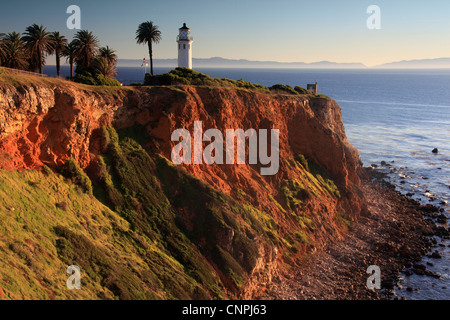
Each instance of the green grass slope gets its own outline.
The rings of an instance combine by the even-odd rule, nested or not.
[[[149,153],[130,137],[134,135],[133,129],[118,133],[112,128],[101,128],[103,151],[94,164],[86,170],[89,176],[70,159],[58,174],[45,167],[42,172],[29,170],[21,172],[0,171],[0,299],[220,299],[237,297],[258,258],[258,245],[282,243],[286,241],[278,235],[276,222],[268,215],[247,204],[242,204],[204,183],[159,155]],[[66,269],[70,264],[81,267],[81,290],[68,290]]]

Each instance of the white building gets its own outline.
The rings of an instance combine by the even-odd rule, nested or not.
[[[186,23],[184,23],[182,28],[179,29],[179,36],[177,37],[178,49],[178,66],[187,68],[192,69],[192,47],[193,39],[190,35],[190,29],[186,25]]]

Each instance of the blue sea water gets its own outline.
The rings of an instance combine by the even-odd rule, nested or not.
[[[392,183],[403,193],[413,194],[413,198],[425,204],[430,203],[445,209],[445,215],[449,216],[450,188],[450,70],[385,70],[379,69],[347,70],[277,69],[197,69],[199,71],[218,78],[242,79],[267,86],[271,86],[278,83],[304,87],[309,83],[318,82],[318,91],[336,100],[342,108],[343,119],[349,141],[359,150],[365,167],[376,163],[380,170],[387,172]],[[450,241],[437,238],[438,242],[434,250],[438,250],[442,256],[440,260],[424,257],[423,263],[432,262],[428,269],[441,275],[440,279],[415,275],[404,277],[396,291],[397,295],[410,299],[450,299]],[[126,84],[143,81],[144,73],[141,67],[135,68],[118,68],[118,80]],[[169,68],[155,68],[155,74],[171,71]],[[45,70],[50,75],[54,74],[53,67],[48,66]],[[68,68],[63,65],[63,75],[68,75]],[[430,151],[438,147],[439,153],[435,154]],[[381,167],[381,161],[385,161],[387,165]],[[407,287],[414,288],[412,292],[406,290]]]

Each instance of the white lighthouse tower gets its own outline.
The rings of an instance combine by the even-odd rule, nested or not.
[[[182,25],[184,26],[179,29],[179,36],[177,37],[178,49],[178,66],[187,68],[192,69],[192,46],[193,40],[190,35],[190,29],[186,26],[186,22]]]

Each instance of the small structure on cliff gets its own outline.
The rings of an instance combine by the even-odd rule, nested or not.
[[[178,67],[184,67],[192,69],[192,47],[193,39],[190,35],[190,29],[186,26],[186,22],[182,25],[184,26],[179,29],[179,35],[177,36],[178,50]]]
[[[318,84],[316,80],[315,84],[307,84],[307,90],[315,94],[317,94],[317,92]]]

